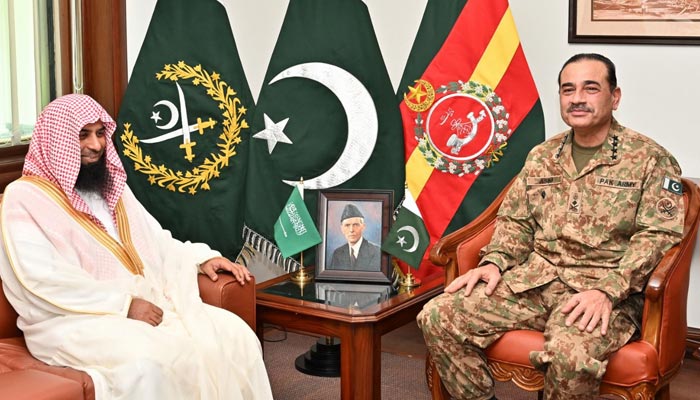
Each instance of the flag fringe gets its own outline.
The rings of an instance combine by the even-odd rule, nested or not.
[[[296,271],[300,268],[301,264],[293,258],[284,258],[278,247],[269,240],[246,225],[244,225],[242,233],[244,245],[236,259],[240,261],[243,265],[247,266],[247,261],[253,258],[253,252],[257,252],[265,257],[275,264],[283,268],[287,273]]]

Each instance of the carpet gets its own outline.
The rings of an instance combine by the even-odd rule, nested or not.
[[[272,329],[265,331],[264,357],[275,400],[317,400],[340,399],[340,378],[318,377],[304,374],[296,370],[293,363],[298,356],[305,353],[317,341],[315,337]],[[381,360],[382,364],[381,398],[385,400],[431,400],[424,373],[424,358],[403,354],[397,354],[382,352]],[[497,382],[496,387],[496,396],[502,400],[533,400],[537,398],[536,393],[530,393],[520,390],[512,384]]]

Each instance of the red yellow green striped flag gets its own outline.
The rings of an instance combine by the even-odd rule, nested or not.
[[[414,77],[400,104],[404,129],[407,185],[422,214],[433,245],[438,238],[467,223],[482,211],[521,168],[529,150],[544,139],[544,124],[539,96],[527,63],[507,0],[468,0],[462,8],[446,38],[419,78]],[[421,31],[430,32],[429,24],[440,24],[438,8],[446,5],[431,0],[428,4],[412,54],[416,52],[416,45],[430,46],[419,42]],[[415,276],[422,277],[437,271],[425,258]]]

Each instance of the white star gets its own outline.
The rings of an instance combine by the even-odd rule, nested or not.
[[[267,140],[269,154],[270,155],[278,142],[292,144],[292,142],[283,131],[289,119],[289,117],[279,122],[275,123],[265,113],[264,116],[265,129],[253,135],[253,138],[255,138]]]
[[[160,111],[156,112],[154,112],[156,111],[152,112],[152,117],[151,115],[150,119],[154,120],[155,124],[156,124],[162,119],[159,114],[160,114]]]
[[[398,236],[398,239],[396,243],[400,245],[403,249],[403,247],[406,243],[405,238],[404,236]]]

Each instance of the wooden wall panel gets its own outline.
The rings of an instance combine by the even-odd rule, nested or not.
[[[120,104],[127,85],[126,30],[126,9],[125,0],[83,0],[83,53],[84,93],[93,96],[116,119]],[[60,0],[58,10],[61,20],[61,33],[60,42],[63,53],[60,59],[62,73],[60,77],[63,87],[63,94],[73,92],[71,73],[70,11],[69,0]],[[0,194],[9,183],[20,176],[28,145],[0,148]]]
[[[125,0],[112,0],[90,1],[83,0],[83,41],[84,93],[92,96],[116,119],[120,104],[127,85],[126,32],[126,9]]]

